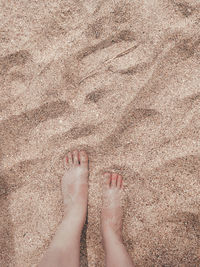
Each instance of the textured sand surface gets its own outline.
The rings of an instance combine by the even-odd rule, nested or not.
[[[104,256],[100,231],[101,184],[103,171],[116,171],[123,175],[125,183],[123,195],[124,219],[123,237],[128,250],[137,266],[200,266],[200,260],[200,69],[200,0],[148,0],[142,1],[88,0],[13,1],[1,0],[0,5],[0,105],[1,114],[0,127],[0,155],[1,161],[0,200],[0,243],[1,249],[0,266],[7,267],[36,266],[47,248],[63,216],[60,182],[63,172],[62,160],[65,153],[75,148],[88,151],[90,162],[88,217],[81,240],[81,266],[100,267],[104,266]]]

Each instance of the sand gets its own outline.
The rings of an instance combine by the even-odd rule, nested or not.
[[[0,243],[1,249],[0,266],[7,267],[36,266],[46,250],[63,216],[63,207],[61,194],[60,181],[64,171],[62,159],[67,152],[76,149],[85,149],[89,155],[89,193],[88,216],[81,240],[81,266],[98,267],[104,266],[104,254],[100,229],[101,191],[102,173],[106,171],[117,171],[124,177],[123,203],[124,215],[123,238],[128,250],[137,266],[200,266],[200,87],[200,2],[196,0],[116,1],[112,0],[84,1],[63,1],[59,0],[43,1],[10,1],[2,0],[0,4],[0,108],[1,112],[0,133],[1,178],[0,183]]]

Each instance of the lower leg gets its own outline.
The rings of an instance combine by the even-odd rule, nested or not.
[[[122,177],[115,173],[111,175],[109,173],[105,173],[105,180],[103,188],[103,204],[101,220],[101,226],[103,238],[103,244],[105,251],[105,261],[107,267],[134,267],[133,262],[130,256],[127,251],[122,239],[122,210],[120,200],[120,192],[122,185]]]
[[[104,237],[104,241],[105,257],[106,266],[109,267],[114,267],[112,266],[119,267],[132,267],[134,266],[131,258],[127,251],[127,250],[122,240],[117,237],[115,233],[111,233],[106,235],[108,236],[106,237]]]
[[[71,266],[76,267],[80,266],[79,260],[80,250],[80,245],[81,227],[78,225],[74,225],[71,215],[68,214],[68,216],[65,216],[56,233],[49,248],[44,257],[39,265],[39,267],[53,267],[60,266],[58,267]]]

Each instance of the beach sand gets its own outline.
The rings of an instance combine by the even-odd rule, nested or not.
[[[53,0],[47,1],[17,1],[13,3],[3,0],[0,4],[1,15],[0,34],[0,108],[1,112],[0,129],[0,156],[1,160],[0,201],[1,208],[0,235],[1,254],[0,259],[0,266],[5,267],[37,266],[45,252],[63,216],[63,207],[60,184],[61,178],[64,172],[63,158],[66,153],[76,148],[86,150],[89,156],[89,189],[88,216],[81,239],[81,266],[98,267],[104,266],[104,254],[100,230],[101,192],[102,174],[106,171],[118,172],[124,179],[123,202],[123,232],[124,242],[136,266],[200,266],[200,260],[200,64],[200,4],[198,0],[114,1],[70,1]]]

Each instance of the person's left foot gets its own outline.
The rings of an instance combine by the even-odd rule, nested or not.
[[[64,211],[65,215],[70,216],[73,222],[77,222],[84,225],[86,217],[87,210],[88,188],[88,157],[86,151],[80,151],[76,150],[72,152],[68,152],[67,156],[64,158],[64,162],[66,169],[65,173],[62,179],[62,190],[64,205]]]

